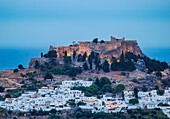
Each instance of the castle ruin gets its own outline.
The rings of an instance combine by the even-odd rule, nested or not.
[[[94,52],[99,54],[101,58],[101,59],[114,57],[119,58],[123,50],[123,53],[130,52],[134,53],[135,55],[139,55],[144,56],[144,55],[141,50],[136,40],[125,40],[125,38],[119,39],[116,38],[111,36],[111,40],[109,41],[100,42],[100,40],[98,43],[86,41],[84,42],[79,42],[79,44],[77,45],[74,44],[70,46],[63,46],[55,47],[55,45],[50,47],[49,51],[54,50],[58,53],[57,54],[58,58],[60,58],[64,56],[64,52],[67,51],[67,55],[70,56],[73,54],[73,51],[76,51],[76,54],[85,54],[83,53],[87,52],[87,55],[91,55],[90,54],[93,50]]]

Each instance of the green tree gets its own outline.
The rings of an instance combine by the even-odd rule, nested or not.
[[[64,51],[65,56],[67,56],[67,50]]]
[[[4,92],[5,88],[1,86],[0,87],[0,92]]]
[[[168,87],[170,87],[170,79],[164,79],[160,81],[163,83],[163,86]]]
[[[13,110],[10,110],[9,109],[8,113],[11,117],[12,111]]]
[[[47,119],[60,119],[60,117],[58,116],[59,115],[54,114],[50,115]]]
[[[124,76],[126,75],[126,72],[121,72],[121,75]]]
[[[80,100],[77,104],[78,105],[76,106],[85,105],[87,104],[81,101]]]
[[[62,67],[62,70],[65,71],[72,69],[71,68],[70,64],[66,63],[64,63]]]
[[[159,90],[159,86],[157,85],[155,85],[154,89],[157,90]]]
[[[46,73],[44,77],[44,80],[49,79],[53,79],[53,77],[51,73],[47,72]]]
[[[32,109],[34,110],[30,110],[31,115],[36,115],[37,111],[38,110]]]
[[[19,66],[18,64],[18,67],[20,70],[25,68],[23,66],[21,63]]]
[[[134,54],[131,52],[127,52],[126,54],[125,52],[125,57],[127,60],[131,60],[132,58],[136,63],[139,57]]]
[[[69,103],[70,106],[75,106],[77,104],[73,101],[72,101],[70,102]]]
[[[136,98],[132,99],[131,100],[130,98],[129,103],[135,105],[133,104],[138,104],[139,102],[140,101]]]
[[[103,84],[102,90],[105,94],[107,92],[111,93],[112,92],[112,88],[110,84],[105,84],[104,86]]]
[[[56,64],[56,59],[52,58],[50,58],[49,64],[55,66]]]
[[[136,83],[138,83],[138,80],[135,78],[134,77],[132,81]]]
[[[138,92],[139,92],[137,88],[135,86],[134,91],[135,97],[138,98]]]
[[[157,94],[159,95],[163,95],[164,94],[164,90],[157,90]]]
[[[73,52],[73,59],[75,59],[76,53],[75,49]]]
[[[100,84],[98,76],[95,81],[95,83],[98,87],[99,86],[99,82]]]
[[[144,85],[143,84],[142,90],[143,92],[147,92],[148,88]]]
[[[94,95],[96,95],[97,91],[98,91],[98,87],[94,84],[92,84],[88,89],[88,91]]]
[[[78,74],[81,74],[83,70],[82,71],[82,67],[79,66],[78,69]]]
[[[111,61],[112,63],[115,62],[113,63],[117,62],[117,60],[115,56],[114,58],[112,55]]]
[[[95,58],[95,54],[94,51],[91,51],[91,56],[93,60]]]
[[[57,112],[56,109],[52,109],[51,108],[50,113],[55,114]]]
[[[78,72],[78,68],[77,67],[73,67],[69,70],[68,75],[71,77],[75,77],[76,76]]]
[[[102,77],[99,81],[99,85],[97,86],[102,87],[106,84],[111,84],[110,80],[106,77]]]
[[[57,58],[57,52],[54,50],[50,51],[48,53],[48,58]]]
[[[84,70],[87,71],[89,69],[87,64],[86,61],[83,65]]]
[[[105,60],[103,64],[103,71],[105,72],[109,72],[110,71],[109,66],[109,64],[107,60]]]
[[[157,71],[156,74],[157,77],[162,77],[162,73],[159,71]]]
[[[162,104],[164,103],[159,103],[158,106],[168,106],[170,105],[166,103]]]
[[[83,118],[83,113],[80,111],[76,111],[76,115],[77,119],[81,118],[82,116]]]
[[[118,84],[116,87],[117,92],[122,92],[125,88],[126,87],[122,84]]]
[[[125,59],[123,51],[122,52],[122,53],[120,57],[120,62],[125,62]]]
[[[96,39],[93,39],[93,43],[98,43],[98,38],[94,38]]]
[[[97,54],[94,62],[96,66],[95,67],[96,71],[98,69],[99,71],[101,67],[100,64],[100,59]]]
[[[78,57],[77,61],[80,62],[82,61],[82,57],[80,53],[78,56]]]
[[[89,76],[88,81],[92,81],[94,80],[90,77]]]
[[[87,56],[87,52],[85,52],[82,57],[82,60],[83,62],[86,61]]]
[[[63,60],[65,64],[71,64],[72,60],[71,61],[71,56],[63,56],[64,59]]]
[[[5,95],[5,98],[11,98],[11,95],[9,93]]]
[[[90,65],[90,69],[92,69],[92,59],[91,55],[89,55],[88,60],[88,61]]]
[[[15,73],[17,73],[19,70],[17,68],[12,71]]]
[[[38,60],[36,60],[35,63],[34,68],[37,69],[38,69],[40,65]]]
[[[105,43],[105,41],[103,40],[101,40],[100,43]]]
[[[44,56],[42,51],[41,54],[41,58],[45,57]]]

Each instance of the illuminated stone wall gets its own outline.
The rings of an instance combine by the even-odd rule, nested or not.
[[[100,54],[100,56],[102,59],[107,57],[111,58],[112,56],[118,58],[119,58],[123,50],[124,53],[129,52],[131,52],[137,55],[140,54],[138,55],[144,56],[144,55],[141,50],[136,40],[125,40],[125,38],[119,39],[116,38],[111,36],[111,37],[110,41],[105,41],[105,43],[99,43],[101,42],[96,43],[90,42],[84,41],[86,42],[79,42],[79,45],[77,46],[61,46],[57,48],[52,46],[51,45],[49,50],[56,50],[59,56],[60,57],[64,56],[64,52],[67,51],[68,56],[70,56],[72,55],[74,50],[75,50],[77,54],[84,54],[86,51],[89,56],[92,50],[93,51]]]

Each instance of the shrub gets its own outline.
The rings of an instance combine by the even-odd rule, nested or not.
[[[128,115],[129,114],[132,114],[132,110],[127,110]]]
[[[136,83],[138,83],[138,80],[135,78],[134,77],[132,81]]]
[[[92,81],[93,79],[92,78],[88,78],[88,81]]]
[[[130,98],[129,103],[135,105],[133,104],[138,104],[139,102],[140,101],[136,98],[132,99],[131,100]]]
[[[17,73],[19,70],[17,68],[12,71],[15,73]]]
[[[126,87],[122,84],[118,84],[116,87],[116,89],[118,92],[122,92],[125,88]]]
[[[55,114],[57,112],[56,109],[52,109],[51,108],[50,113]]]
[[[72,77],[72,80],[76,80],[76,78],[74,77]]]
[[[159,95],[163,95],[164,94],[164,90],[157,90],[157,94]]]
[[[159,103],[158,106],[169,106],[169,104],[165,103]]]
[[[151,113],[156,114],[158,113],[154,110],[152,110]]]
[[[76,103],[72,101],[70,102],[69,103],[70,106],[75,106],[76,104]]]
[[[126,72],[121,72],[121,75],[124,76],[126,75]]]

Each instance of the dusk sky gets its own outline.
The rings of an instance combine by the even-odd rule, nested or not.
[[[154,48],[161,47],[170,47],[170,0],[83,0],[40,0],[0,0],[0,48],[23,48],[48,47],[55,42],[57,46],[65,45],[70,45],[74,41],[92,41],[96,36],[100,40],[110,40],[110,35],[120,38],[124,37],[129,40],[137,40],[139,44],[142,48],[146,48],[150,47]]]

